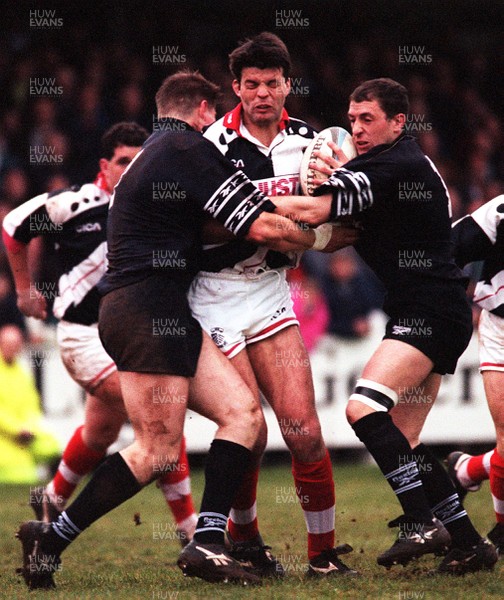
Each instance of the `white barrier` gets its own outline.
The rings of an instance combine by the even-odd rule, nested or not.
[[[347,400],[364,365],[378,344],[383,334],[385,321],[382,314],[378,313],[372,318],[372,331],[366,339],[355,341],[342,340],[329,336],[323,337],[311,357],[317,407],[327,447],[363,447],[347,423],[344,412]],[[456,373],[451,376],[445,376],[438,397],[425,426],[422,441],[435,444],[446,443],[460,444],[491,443],[495,440],[495,432],[485,399],[481,376],[478,371],[477,337],[474,335],[467,349],[460,359]],[[74,430],[83,420],[83,392],[70,378],[61,362],[54,337],[51,333],[47,342],[36,350],[28,348],[25,358],[29,366],[40,368],[44,407],[48,421],[63,445],[67,442]],[[189,410],[186,419],[185,433],[189,451],[206,452],[216,429],[214,424]],[[266,405],[264,410],[269,429],[268,450],[286,450],[275,416]],[[132,439],[131,427],[125,426],[115,449],[122,447]],[[293,420],[287,425],[292,428],[301,427]]]

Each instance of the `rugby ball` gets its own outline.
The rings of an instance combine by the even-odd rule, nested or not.
[[[316,158],[313,154],[316,150],[325,155],[333,156],[333,153],[326,142],[332,141],[342,150],[349,160],[356,156],[357,152],[351,136],[345,129],[337,126],[333,126],[325,129],[318,133],[308,146],[304,152],[300,168],[300,182],[304,195],[312,195],[315,188],[313,181],[313,177],[321,175],[309,167],[310,162],[321,163],[320,159]]]

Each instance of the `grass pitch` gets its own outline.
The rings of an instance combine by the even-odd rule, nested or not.
[[[0,584],[0,598],[61,599],[89,599],[142,600],[175,599],[179,600],[232,599],[314,600],[329,598],[388,600],[462,600],[504,598],[504,558],[499,562],[492,573],[478,573],[462,577],[440,576],[432,573],[441,559],[428,556],[405,567],[399,566],[387,571],[376,564],[376,556],[393,543],[395,530],[387,529],[387,521],[401,513],[399,505],[376,466],[343,464],[333,461],[336,486],[336,526],[337,544],[348,542],[354,547],[354,552],[344,557],[344,561],[361,572],[360,578],[335,578],[321,581],[304,578],[307,566],[305,527],[288,464],[264,466],[261,472],[258,500],[259,519],[263,536],[287,569],[287,576],[281,581],[264,580],[262,588],[243,588],[233,585],[209,584],[195,578],[184,578],[176,565],[179,547],[172,519],[159,490],[152,485],[92,526],[63,554],[62,569],[55,575],[57,590],[28,592],[15,570],[21,563],[21,545],[13,536],[19,524],[33,517],[27,503],[30,491],[26,486],[0,486],[0,518],[2,569]],[[487,482],[481,492],[467,495],[466,507],[479,531],[486,534],[495,522]],[[196,505],[202,496],[203,472],[197,468],[193,470],[192,484]]]

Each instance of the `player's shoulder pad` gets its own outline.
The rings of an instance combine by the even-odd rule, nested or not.
[[[81,186],[77,186],[49,194],[46,204],[46,209],[51,220],[55,223],[63,223],[88,210],[108,203],[110,199],[110,194],[93,183],[89,183]]]
[[[299,135],[309,140],[313,139],[316,136],[317,132],[313,127],[304,121],[290,117],[288,124],[286,128],[286,132],[290,135]]]

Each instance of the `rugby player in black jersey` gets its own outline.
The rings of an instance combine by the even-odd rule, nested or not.
[[[214,120],[218,88],[197,73],[181,72],[166,79],[155,97],[160,119],[156,130],[130,164],[117,185],[108,220],[108,269],[98,286],[103,296],[100,307],[99,332],[104,346],[118,368],[125,405],[135,433],[134,444],[106,459],[74,502],[51,524],[33,521],[23,524],[17,534],[23,545],[23,576],[30,589],[53,587],[53,572],[59,568],[60,554],[85,528],[139,491],[159,475],[156,463],[174,464],[179,456],[186,406],[213,420],[218,427],[207,458],[203,499],[194,539],[181,553],[178,564],[185,574],[213,581],[237,581],[248,584],[260,583],[258,576],[246,572],[224,549],[224,533],[231,503],[248,466],[260,425],[260,412],[249,388],[192,316],[185,294],[200,265],[202,225],[206,214],[216,218],[235,235],[282,250],[300,250],[312,247],[331,251],[339,246],[340,235],[325,227],[315,232],[273,213],[276,207],[199,132]],[[153,403],[154,389],[169,389],[172,402]],[[160,201],[153,192],[162,183],[178,193]]]
[[[419,439],[421,429],[438,391],[442,375],[454,372],[457,361],[469,342],[472,332],[471,310],[465,291],[466,280],[452,258],[450,200],[445,184],[432,162],[421,151],[415,139],[403,132],[408,106],[407,90],[391,79],[381,78],[364,82],[351,93],[348,115],[358,156],[349,162],[340,149],[334,148],[337,156],[321,172],[314,195],[325,194],[315,202],[298,198],[276,203],[283,212],[314,224],[348,218],[358,220],[363,229],[355,248],[386,286],[386,296],[383,308],[389,317],[384,338],[366,365],[347,406],[347,420],[376,461],[401,504],[405,514],[389,524],[399,527],[399,536],[393,546],[378,557],[378,563],[388,568],[395,564],[406,564],[413,558],[451,548],[437,570],[448,573],[461,573],[492,568],[497,559],[495,548],[474,529],[445,470]],[[423,194],[404,194],[407,189],[422,190]],[[412,394],[421,399],[413,402]]]
[[[2,233],[12,271],[18,298],[18,307],[25,316],[43,319],[47,317],[47,300],[30,277],[28,254],[31,241],[42,235],[54,245],[57,258],[58,294],[53,305],[53,313],[58,319],[57,338],[62,360],[70,375],[86,392],[84,424],[78,427],[68,441],[55,476],[45,487],[30,495],[30,501],[38,519],[46,521],[56,520],[82,478],[98,466],[109,448],[116,440],[127,417],[122,398],[118,373],[115,364],[102,346],[98,333],[99,294],[96,285],[106,269],[106,227],[110,197],[121,176],[150,134],[135,122],[119,122],[107,129],[101,140],[100,172],[94,182],[37,196],[9,212],[4,219]],[[177,468],[163,473],[158,482],[177,522],[177,534],[183,546],[191,540],[197,520],[190,489],[190,471],[184,441]]]

